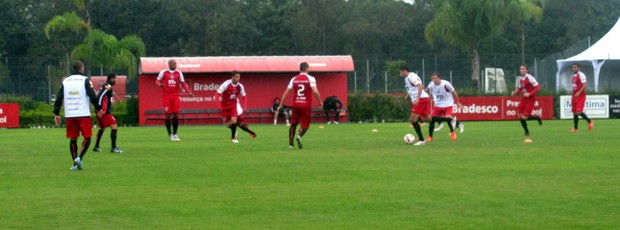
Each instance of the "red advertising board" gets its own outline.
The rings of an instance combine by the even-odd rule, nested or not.
[[[12,104],[0,103],[0,128],[18,128],[19,126],[19,104]]]
[[[460,120],[515,120],[519,119],[517,110],[521,97],[515,97],[501,96],[499,97],[459,97],[460,101],[463,107],[459,108],[454,107],[453,114]],[[532,112],[533,115],[542,116],[543,119],[553,119],[553,96],[537,96],[535,106]]]
[[[127,80],[126,76],[121,75],[117,75],[116,85],[113,86],[113,90],[114,94],[113,98],[113,102],[124,101],[125,101],[126,95],[126,90]],[[107,76],[91,76],[90,78],[96,92],[100,90],[102,85],[107,81]]]

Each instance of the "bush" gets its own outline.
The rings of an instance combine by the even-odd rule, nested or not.
[[[54,125],[53,116],[54,118],[53,110],[53,106],[43,102],[39,102],[32,100],[32,98],[21,96],[0,95],[0,103],[18,103],[20,108],[19,116],[20,122],[20,127],[24,128],[39,127],[51,127]],[[119,126],[136,126],[138,123],[138,115],[139,111],[138,106],[138,99],[134,98],[131,98],[125,101],[114,103],[113,106],[113,113]],[[94,111],[91,115],[95,124],[96,122]],[[64,112],[61,108],[61,116],[63,116]]]
[[[400,95],[376,94],[372,95],[358,94],[350,94],[348,97],[348,109],[351,122],[380,122],[406,121],[409,118],[410,104],[409,100]]]

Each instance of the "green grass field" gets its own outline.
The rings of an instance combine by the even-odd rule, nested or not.
[[[179,133],[182,142],[170,142],[163,127],[134,127],[119,129],[119,146],[126,152],[119,154],[109,154],[109,129],[102,140],[103,153],[88,152],[84,160],[84,171],[72,171],[64,129],[0,129],[0,229],[336,229],[400,229],[429,228],[474,229],[620,229],[620,151],[618,147],[618,130],[620,120],[598,120],[592,132],[582,120],[580,133],[568,133],[573,121],[547,121],[541,128],[534,122],[529,122],[533,143],[524,144],[519,121],[491,122],[466,122],[465,132],[455,141],[451,141],[445,129],[435,133],[435,141],[423,146],[404,145],[403,134],[415,132],[406,123],[326,125],[321,129],[314,123],[304,139],[304,149],[288,149],[286,126],[250,125],[259,135],[251,140],[246,133],[240,133],[240,144],[229,143],[229,130],[221,126],[181,126]]]

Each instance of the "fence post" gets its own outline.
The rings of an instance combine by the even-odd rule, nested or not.
[[[354,93],[357,93],[357,71],[355,71],[354,74]]]
[[[365,93],[369,94],[369,80],[370,82],[369,73],[369,59],[367,59],[366,62],[366,71],[367,69],[366,76],[366,90],[367,92]]]
[[[387,71],[385,71],[384,73],[385,85],[384,83],[385,90],[386,95],[388,92],[388,80]]]

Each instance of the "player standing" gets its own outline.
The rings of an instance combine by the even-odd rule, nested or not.
[[[97,119],[99,127],[98,131],[95,145],[92,151],[99,152],[102,150],[99,147],[101,138],[106,128],[110,126],[111,130],[110,136],[111,140],[111,153],[120,153],[123,151],[118,147],[116,145],[118,125],[114,117],[111,113],[112,107],[113,87],[116,83],[116,74],[112,73],[107,75],[107,80],[98,93],[97,99],[98,103],[101,108],[97,113]]]
[[[247,102],[246,92],[244,87],[240,82],[240,73],[235,71],[231,72],[231,77],[232,78],[223,82],[216,92],[216,98],[219,98],[220,102],[219,106],[220,106],[222,116],[226,119],[225,125],[231,129],[231,139],[233,143],[238,143],[237,135],[236,131],[237,127],[249,133],[251,138],[255,138],[257,134],[248,128],[247,124],[244,124],[242,116]]]
[[[526,121],[527,120],[537,120],[540,126],[542,125],[542,121],[541,117],[532,115],[532,111],[536,102],[535,97],[537,92],[540,91],[540,87],[538,83],[534,77],[528,73],[528,67],[524,65],[520,66],[521,79],[520,79],[516,90],[511,93],[512,96],[517,95],[522,95],[521,100],[518,106],[518,112],[521,124],[525,132],[526,139],[523,141],[526,143],[530,143],[533,141],[529,138],[530,134]]]
[[[181,141],[177,134],[178,126],[178,114],[180,111],[180,91],[179,87],[182,87],[190,96],[195,97],[190,91],[181,71],[176,70],[177,64],[173,58],[168,61],[168,69],[162,70],[157,77],[156,84],[158,87],[162,87],[163,91],[163,104],[165,116],[165,123],[167,131],[171,141]],[[170,129],[172,124],[172,130]]]
[[[323,106],[317,86],[316,79],[312,76],[308,74],[309,70],[309,64],[303,61],[300,65],[300,73],[291,79],[285,91],[284,92],[278,109],[282,109],[285,100],[290,92],[294,92],[292,108],[291,125],[289,129],[289,148],[294,148],[293,138],[297,141],[299,149],[304,148],[301,139],[306,133],[309,128],[309,126],[311,119],[312,93],[314,95],[321,106]],[[298,134],[295,136],[297,125],[301,123],[301,127]]]
[[[84,76],[84,64],[80,61],[76,61],[73,65],[74,73],[70,76],[63,80],[63,82],[58,92],[58,97],[54,104],[54,121],[57,126],[60,126],[61,119],[59,115],[61,106],[64,104],[64,115],[66,119],[66,135],[70,140],[70,152],[72,157],[73,165],[70,170],[81,170],[83,158],[89,147],[91,141],[92,131],[92,122],[89,102],[93,104],[96,111],[100,110],[92,84],[88,77]],[[81,134],[84,138],[78,155],[77,139]]]
[[[456,99],[457,106],[462,107],[458,98],[458,94],[450,82],[445,80],[441,80],[439,73],[434,73],[432,76],[432,82],[430,82],[427,88],[429,92],[432,96],[434,104],[432,111],[432,120],[429,127],[429,137],[426,138],[426,141],[433,141],[433,132],[435,128],[435,122],[439,122],[443,121],[448,123],[448,127],[450,128],[450,135],[452,140],[456,140],[457,137],[454,131],[457,122],[455,117],[452,116],[453,106]]]
[[[587,83],[585,74],[582,71],[581,73],[579,64],[575,63],[571,65],[574,73],[572,77],[572,94],[571,103],[573,115],[573,119],[574,127],[568,131],[573,132],[578,132],[578,124],[579,116],[582,116],[588,123],[588,127],[591,131],[595,123],[591,120],[590,120],[584,112],[584,107],[586,99],[586,95]]]
[[[418,136],[418,141],[413,145],[425,145],[424,137],[422,133],[420,124],[418,120],[430,122],[431,120],[431,116],[430,101],[429,96],[424,90],[423,84],[421,80],[418,75],[409,71],[408,67],[404,66],[400,68],[400,76],[405,78],[405,86],[412,103],[411,108],[411,114],[410,121]]]

